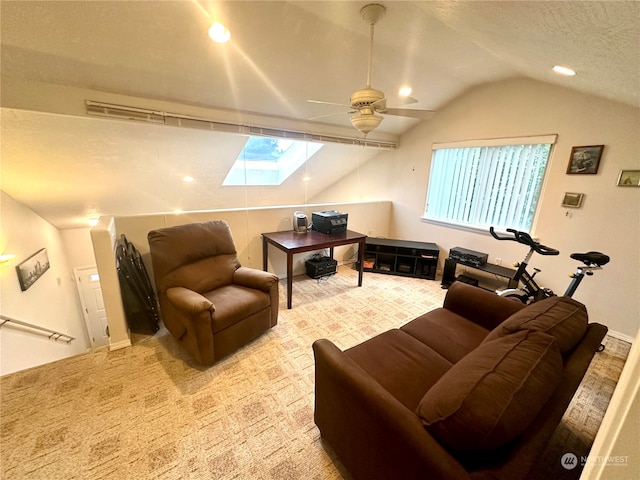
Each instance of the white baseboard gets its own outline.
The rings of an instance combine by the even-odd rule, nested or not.
[[[613,337],[632,344],[635,338],[617,331],[609,330],[607,334]]]
[[[126,339],[128,340],[123,340],[119,342],[109,344],[109,350],[112,351],[124,348],[129,347],[132,345],[130,339]]]

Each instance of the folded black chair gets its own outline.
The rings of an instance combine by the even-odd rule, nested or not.
[[[149,277],[140,255],[134,245],[127,240],[123,233],[116,243],[116,262],[125,316],[130,330],[135,333],[152,334],[159,330],[159,318],[157,300]]]

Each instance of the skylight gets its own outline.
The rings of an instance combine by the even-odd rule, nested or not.
[[[223,186],[251,185],[255,186],[272,185],[279,185],[301,166],[324,145],[319,143],[258,136],[250,136],[228,174],[223,182]]]

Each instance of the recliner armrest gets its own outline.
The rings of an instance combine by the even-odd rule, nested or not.
[[[240,266],[235,272],[233,276],[233,282],[246,287],[258,289],[266,292],[270,291],[274,284],[278,284],[278,277],[271,273],[256,269]]]
[[[202,295],[192,290],[182,287],[173,287],[166,290],[166,294],[167,298],[173,305],[176,308],[187,313],[195,315],[205,311],[215,312],[215,308],[214,304]]]
[[[442,307],[452,312],[489,330],[492,330],[509,317],[526,306],[522,303],[496,294],[478,287],[469,285],[462,282],[454,282],[449,288]]]

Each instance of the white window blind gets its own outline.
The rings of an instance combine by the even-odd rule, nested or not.
[[[443,144],[434,144],[425,213],[426,219],[485,229],[491,226],[503,229],[508,228],[530,231],[537,205],[547,164],[556,135],[545,136],[463,142]]]

